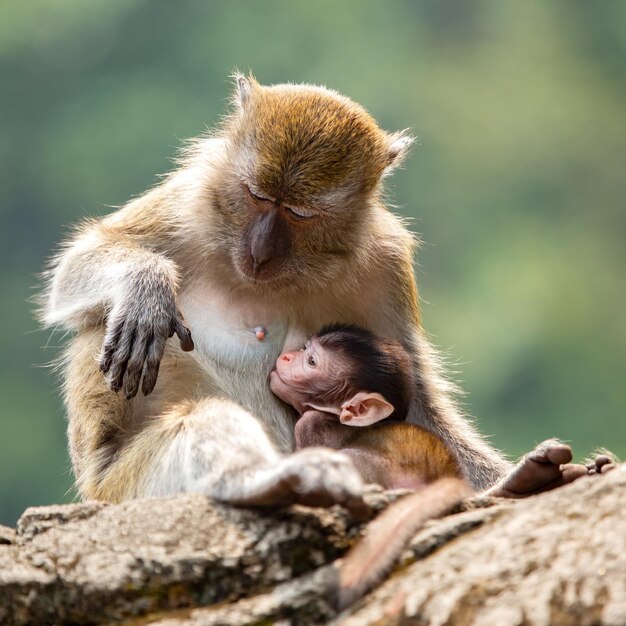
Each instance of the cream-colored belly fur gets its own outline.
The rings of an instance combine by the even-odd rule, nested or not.
[[[284,452],[293,448],[293,426],[291,414],[273,395],[269,389],[268,378],[281,351],[300,347],[309,336],[295,313],[285,313],[285,306],[273,306],[256,298],[234,294],[224,295],[224,291],[208,282],[194,284],[179,294],[179,304],[192,333],[195,349],[189,354],[215,385],[215,391],[241,405],[269,426],[268,433],[276,432],[275,441]],[[265,329],[264,340],[258,340],[253,329],[260,326]]]

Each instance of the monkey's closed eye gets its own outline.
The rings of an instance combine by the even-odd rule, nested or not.
[[[317,213],[313,211],[301,208],[293,207],[286,207],[289,212],[295,217],[302,220],[311,218],[317,215]]]
[[[259,202],[270,202],[272,201],[268,198],[264,197],[257,194],[252,191],[249,186],[246,185],[246,188],[250,196],[255,200]]]

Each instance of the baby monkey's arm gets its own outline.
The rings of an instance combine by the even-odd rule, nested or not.
[[[323,446],[335,449],[340,449],[343,445],[346,435],[343,431],[346,427],[342,426],[337,416],[332,414],[317,410],[306,410],[298,420],[295,426],[295,437],[297,450],[307,447],[316,446]]]

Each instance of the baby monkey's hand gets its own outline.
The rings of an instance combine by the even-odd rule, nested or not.
[[[167,279],[160,275],[157,269],[144,271],[130,280],[126,292],[113,307],[107,318],[105,339],[100,357],[100,369],[105,375],[110,388],[115,392],[122,390],[127,399],[132,399],[138,392],[140,381],[143,395],[151,394],[156,384],[160,363],[164,353],[166,340],[177,333],[182,351],[192,351],[194,346],[191,334],[176,303],[174,291]]]

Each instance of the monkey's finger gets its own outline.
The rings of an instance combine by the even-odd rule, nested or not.
[[[155,336],[149,347],[143,369],[142,392],[145,397],[153,391],[157,381],[160,365],[165,349],[165,338],[161,336]]]
[[[138,329],[137,335],[133,347],[131,355],[128,361],[125,373],[123,379],[123,387],[125,396],[128,401],[137,395],[146,357],[149,347],[153,340],[153,331],[143,329]]]
[[[540,463],[551,463],[557,465],[568,463],[572,460],[572,451],[570,446],[555,439],[550,439],[541,443],[531,452],[526,456],[531,460]]]
[[[115,323],[110,331],[107,330],[99,361],[100,370],[103,374],[107,374],[111,366],[114,354],[124,327],[125,319],[121,319],[116,322]]]
[[[573,454],[570,446],[563,444],[551,446],[547,451],[546,456],[550,462],[556,465],[561,465],[572,462]]]
[[[136,336],[136,324],[128,324],[124,329],[117,347],[112,359],[112,363],[109,371],[108,378],[109,386],[114,392],[118,392],[122,388],[124,376],[132,351]]]
[[[194,342],[193,342],[190,329],[185,325],[180,317],[179,317],[174,320],[173,325],[174,332],[178,335],[180,342],[180,346],[183,351],[188,352],[194,350]]]
[[[606,455],[602,454],[601,455],[597,455],[595,459],[595,465],[597,470],[600,471],[603,466],[613,463],[610,457]]]
[[[570,483],[575,481],[584,476],[588,475],[589,472],[586,466],[581,464],[567,464],[562,467],[562,475],[558,485],[557,486]]]
[[[589,461],[586,465],[587,469],[589,470],[590,474],[599,473],[603,473],[603,468],[614,463],[614,460],[609,456],[605,454],[597,454],[593,461]]]

